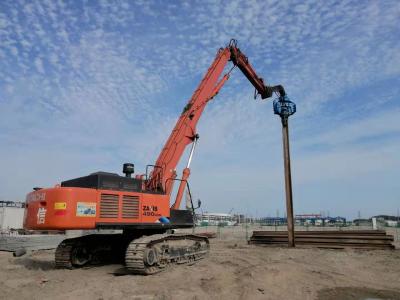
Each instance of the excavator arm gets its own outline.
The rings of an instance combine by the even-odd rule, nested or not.
[[[285,91],[282,85],[270,86],[266,85],[261,77],[259,77],[253,68],[248,61],[248,59],[240,50],[237,46],[237,40],[232,39],[229,45],[230,53],[231,51],[231,56],[230,60],[232,61],[234,65],[238,67],[255,88],[258,94],[261,95],[261,98],[264,99],[272,97],[273,93],[276,92],[281,96],[285,96]],[[255,96],[257,95],[255,92]]]
[[[162,191],[169,195],[171,194],[174,181],[177,177],[176,168],[183,153],[187,145],[193,144],[188,164],[183,172],[175,202],[171,208],[178,209],[181,201],[184,190],[186,185],[186,181],[190,174],[190,162],[198,137],[196,130],[196,126],[206,105],[212,98],[216,96],[225,83],[229,79],[230,73],[234,67],[238,67],[255,88],[258,94],[264,99],[271,97],[275,91],[281,96],[285,96],[285,92],[283,86],[269,86],[265,84],[262,78],[258,76],[246,57],[237,46],[236,40],[232,40],[226,48],[220,48],[213,62],[189,101],[185,107],[157,160],[149,178],[146,183],[146,189],[153,191]],[[234,65],[232,69],[220,79],[221,75],[230,60]]]

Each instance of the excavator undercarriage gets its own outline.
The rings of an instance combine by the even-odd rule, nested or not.
[[[147,232],[148,235],[137,237],[127,234],[93,234],[64,240],[56,249],[55,258],[56,268],[62,268],[73,269],[91,265],[95,265],[111,263],[120,263],[124,264],[130,273],[148,275],[162,271],[172,264],[189,264],[205,257],[209,250],[209,242],[207,238],[202,236],[191,234],[174,234]]]
[[[136,274],[149,275],[162,271],[172,264],[189,264],[205,257],[209,250],[209,242],[207,238],[202,236],[186,234],[162,234],[158,235],[146,236],[132,241],[127,248],[125,258],[125,263],[128,270]]]

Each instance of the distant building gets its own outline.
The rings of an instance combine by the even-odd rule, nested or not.
[[[237,222],[238,224],[245,223],[246,223],[246,216],[243,214],[234,214],[234,218]]]
[[[306,226],[310,225],[319,226],[338,226],[345,225],[346,223],[346,218],[338,216],[336,217],[322,217],[322,215],[318,214],[303,214],[299,215],[296,215],[295,219],[296,223],[296,225],[301,225]]]
[[[20,202],[4,201],[0,201],[0,230],[21,229],[23,228],[23,223],[24,211],[25,203]]]
[[[384,221],[386,226],[391,227],[399,227],[400,225],[400,223],[397,221],[388,220]]]
[[[396,227],[400,226],[400,221],[398,216],[382,215],[379,215],[372,217],[377,219],[376,220],[382,224],[382,222],[385,226],[392,227]]]
[[[378,215],[373,217],[380,221],[399,221],[400,217],[399,216],[383,215]]]
[[[265,217],[260,219],[260,223],[261,223],[268,226],[276,226],[285,225],[287,224],[287,220],[286,218],[276,217]]]
[[[237,223],[237,219],[234,215],[223,213],[203,213],[201,214],[197,214],[196,217],[196,225],[201,226],[231,226],[236,224]]]
[[[372,219],[354,219],[353,221],[353,225],[358,226],[372,226]]]
[[[318,214],[305,214],[301,215],[296,215],[295,220],[295,225],[300,226],[340,226],[346,224],[346,218],[338,216],[339,217],[323,217]],[[265,217],[260,219],[260,223],[268,226],[272,226],[287,225],[287,219],[278,217]]]
[[[396,227],[400,226],[400,224],[399,217],[395,216],[385,215],[378,215],[376,216],[371,217],[373,218],[365,219],[355,219],[353,220],[353,224],[357,226],[372,226],[373,221],[371,220],[375,219],[381,226]]]

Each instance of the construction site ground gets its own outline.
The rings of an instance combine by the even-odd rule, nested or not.
[[[172,267],[167,271],[150,276],[142,276],[127,274],[122,265],[91,266],[83,269],[69,270],[55,269],[54,258],[54,250],[39,250],[15,259],[10,252],[0,252],[0,299],[329,299],[400,299],[400,255],[398,233],[394,230],[388,233],[395,235],[396,250],[357,250],[351,249],[341,250],[271,247],[247,245],[245,237],[258,228],[234,227],[221,228],[196,228],[197,232],[201,231],[216,232],[218,237],[211,240],[211,251],[208,257],[191,266],[180,266]]]

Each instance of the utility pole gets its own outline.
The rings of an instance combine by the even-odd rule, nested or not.
[[[397,209],[397,224],[396,228],[397,238],[398,243],[400,240],[399,235],[400,219],[400,211],[398,207]]]
[[[281,117],[282,128],[283,146],[284,167],[285,177],[285,184],[286,202],[287,216],[288,238],[288,247],[295,247],[294,224],[292,192],[291,170],[290,159],[289,133],[289,129],[288,122],[289,116],[293,115],[296,111],[296,105],[288,99],[287,95],[281,95],[273,102],[274,113]]]

